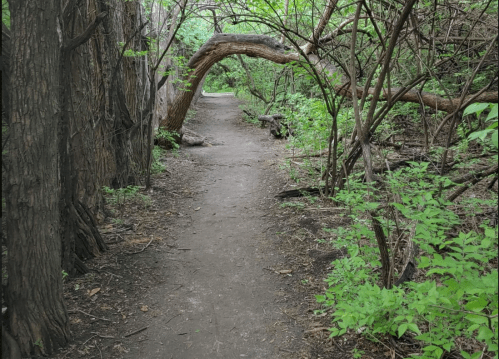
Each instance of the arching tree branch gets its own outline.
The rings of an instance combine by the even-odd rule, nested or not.
[[[271,37],[263,35],[221,34],[216,34],[211,38],[192,56],[187,65],[192,71],[186,75],[185,79],[188,83],[189,91],[184,91],[180,93],[169,107],[167,115],[159,125],[170,131],[179,131],[188,108],[200,81],[209,69],[217,62],[228,56],[237,54],[263,58],[278,64],[300,63],[303,58],[299,54],[287,52],[291,49]],[[460,102],[459,98],[449,100],[434,94],[424,92],[418,95],[418,91],[410,90],[399,96],[398,101],[406,102],[421,103],[436,110],[452,112]],[[337,72],[336,67],[326,60],[314,55],[307,55],[308,59],[318,72],[328,77]],[[498,91],[484,93],[474,98],[470,95],[465,100],[472,99],[470,103],[477,102],[498,102]],[[388,96],[397,93],[399,88],[379,89],[379,100],[384,101],[388,100]],[[349,85],[335,85],[335,90],[340,95],[353,96]],[[363,96],[364,89],[357,86],[357,94],[359,98]],[[375,94],[375,88],[368,88],[368,94]]]

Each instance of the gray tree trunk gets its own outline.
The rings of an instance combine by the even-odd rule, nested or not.
[[[36,355],[48,355],[58,348],[67,344],[70,335],[67,311],[63,302],[62,287],[58,168],[57,129],[60,114],[59,93],[59,76],[60,44],[58,32],[58,18],[60,14],[60,2],[54,0],[10,2],[11,20],[11,51],[10,66],[11,70],[10,129],[7,168],[6,203],[7,211],[8,279],[7,298],[11,333],[19,345],[23,356]]]

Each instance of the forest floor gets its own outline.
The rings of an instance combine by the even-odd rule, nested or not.
[[[327,327],[331,324],[330,311],[316,316],[313,311],[320,308],[313,295],[324,293],[324,281],[332,261],[343,254],[317,242],[324,233],[321,228],[335,226],[335,209],[318,211],[283,206],[274,196],[281,191],[296,186],[279,166],[289,151],[285,149],[284,142],[270,137],[268,130],[243,122],[238,99],[227,96],[203,96],[196,106],[197,114],[185,126],[207,138],[211,146],[182,147],[176,155],[168,154],[164,160],[168,171],[154,176],[152,191],[131,199],[123,206],[115,208],[114,218],[108,218],[100,229],[111,249],[101,256],[87,262],[93,272],[79,278],[65,280],[65,297],[70,313],[73,340],[71,345],[60,352],[55,358],[172,358],[176,359],[215,358],[352,358],[352,348],[366,351],[366,358],[390,358],[395,353],[385,344],[375,345],[354,334],[335,341],[328,339]]]

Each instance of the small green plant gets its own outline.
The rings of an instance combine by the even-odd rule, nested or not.
[[[193,109],[189,109],[185,117],[184,123],[188,123],[190,121],[194,118],[197,112],[197,111]]]
[[[154,146],[152,153],[152,155],[151,174],[156,174],[164,172],[166,169],[165,165],[159,160],[164,156],[165,150],[158,146]]]
[[[355,348],[351,351],[354,359],[355,358],[360,358],[366,353],[362,350],[360,350],[356,348]]]
[[[176,141],[179,135],[175,132],[168,131],[160,127],[157,132],[156,134],[156,138],[160,139],[164,139],[165,141],[171,145],[172,149],[179,149],[179,145]]]
[[[63,281],[67,278],[69,274],[65,271],[63,269],[62,272],[62,277]]]
[[[37,339],[36,342],[32,343],[37,346],[41,349],[43,349],[43,343],[41,339]]]
[[[122,220],[125,205],[127,201],[138,202],[142,204],[146,209],[150,206],[152,202],[150,197],[146,195],[139,193],[140,187],[138,186],[131,186],[131,185],[124,188],[114,189],[104,186],[103,190],[106,195],[106,200],[111,204],[117,206],[120,211],[120,220]]]
[[[337,237],[332,243],[336,246],[346,246],[349,256],[334,261],[332,271],[326,280],[328,287],[324,294],[315,297],[326,308],[334,307],[334,326],[330,329],[332,337],[344,335],[348,330],[363,329],[363,333],[372,337],[388,334],[399,337],[410,332],[423,344],[421,359],[440,359],[444,352],[452,351],[457,337],[472,338],[497,357],[498,349],[498,272],[496,267],[489,264],[497,255],[497,227],[493,228],[483,224],[480,231],[468,231],[451,236],[447,233],[452,227],[460,224],[460,219],[452,210],[453,204],[440,197],[439,183],[444,187],[452,183],[449,179],[429,173],[427,163],[411,163],[412,167],[392,173],[385,180],[391,194],[398,194],[400,203],[393,199],[389,206],[380,207],[377,202],[370,202],[367,193],[371,189],[360,183],[350,182],[350,191],[342,191],[333,199],[348,206],[353,223],[350,229],[340,227],[333,230],[323,229]],[[401,286],[389,289],[378,286],[379,253],[371,226],[365,213],[374,208],[387,219],[383,224],[386,235],[398,233],[397,229],[419,248],[418,267],[425,271],[427,279],[417,282],[408,282]],[[400,220],[396,223],[389,219],[390,208],[398,212]],[[462,350],[461,355],[466,358],[479,358],[482,352],[470,353]]]
[[[280,205],[281,208],[289,207],[299,209],[303,209],[305,206],[305,204],[301,202],[285,202]]]

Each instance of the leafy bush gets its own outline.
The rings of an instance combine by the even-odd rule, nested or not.
[[[159,139],[163,139],[168,143],[171,145],[172,149],[177,150],[179,149],[179,145],[176,141],[178,134],[175,132],[168,131],[163,128],[160,127],[157,132],[155,136],[155,137]]]
[[[350,183],[350,191],[342,191],[333,199],[348,206],[353,223],[352,230],[341,228],[329,231],[337,236],[336,246],[347,246],[349,256],[333,262],[334,268],[326,280],[329,286],[324,295],[316,295],[317,301],[325,307],[334,307],[333,320],[335,326],[330,329],[332,337],[342,335],[350,329],[359,330],[373,339],[380,335],[412,335],[424,344],[420,358],[441,358],[442,354],[455,348],[457,337],[473,338],[497,356],[498,350],[498,269],[489,264],[492,259],[497,258],[497,227],[493,228],[483,224],[480,233],[473,231],[461,232],[456,236],[450,236],[446,231],[460,223],[459,217],[451,210],[450,203],[439,197],[438,184],[447,185],[451,182],[445,177],[428,174],[428,163],[413,163],[411,168],[393,173],[387,181],[389,193],[400,196],[400,203],[392,199],[389,206],[381,207],[379,203],[368,201],[367,186],[357,182]],[[427,279],[421,282],[411,282],[391,289],[381,288],[377,285],[378,275],[374,269],[379,266],[379,253],[369,221],[364,219],[365,213],[377,207],[378,212],[385,215],[384,228],[386,234],[393,233],[397,226],[402,234],[417,245],[423,253],[419,258],[418,268],[425,270]],[[387,211],[396,210],[403,219],[396,223],[390,219]],[[472,354],[461,349],[464,358],[478,358],[482,353],[482,349]]]

